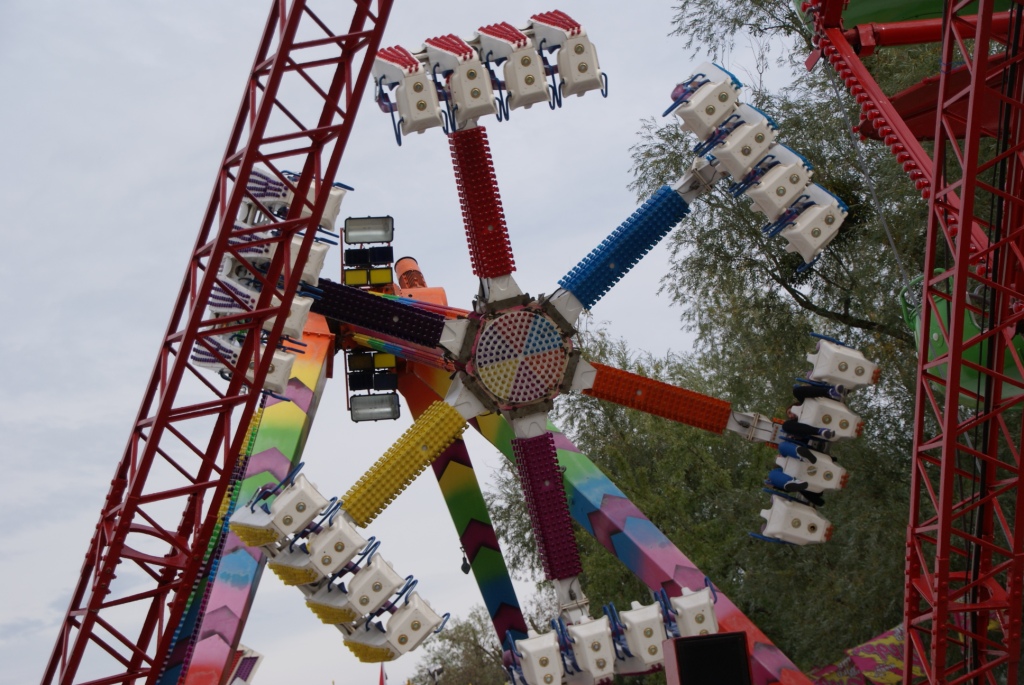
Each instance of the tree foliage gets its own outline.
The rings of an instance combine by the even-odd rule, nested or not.
[[[499,685],[506,682],[502,648],[485,607],[478,605],[473,608],[466,618],[452,618],[447,627],[436,637],[426,642],[423,648],[424,652],[412,681],[419,685],[433,684],[434,680],[430,673],[438,667],[443,667],[443,673],[438,676],[437,682],[464,685]],[[523,612],[529,626],[538,632],[546,631],[547,622],[557,610],[553,590],[548,585],[538,588],[537,594],[524,603]]]
[[[425,685],[434,682],[430,672],[438,667],[444,668],[437,681],[443,683],[457,683],[469,685],[502,685],[506,680],[502,666],[502,650],[484,606],[475,606],[466,618],[453,618],[442,632],[424,644],[424,655],[413,678],[414,682]]]

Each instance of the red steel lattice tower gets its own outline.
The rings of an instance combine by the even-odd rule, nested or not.
[[[910,516],[907,539],[905,613],[905,662],[924,665],[924,677],[904,676],[908,683],[1019,682],[1020,670],[1022,592],[1024,588],[1024,499],[1020,490],[1024,364],[1012,343],[1024,314],[1024,71],[1020,69],[1024,8],[1015,0],[1009,12],[995,12],[995,1],[946,2],[943,19],[843,28],[844,0],[813,2],[818,55],[827,59],[862,108],[860,131],[871,131],[885,143],[930,204],[922,300]],[[876,46],[940,41],[943,45],[933,132],[915,132],[859,60]],[[975,319],[982,332],[965,336],[965,316]],[[934,137],[931,156],[917,139]]]
[[[993,32],[994,0],[981,0],[975,21],[962,17],[968,2],[948,2],[943,16],[942,49],[924,283],[920,345],[905,600],[906,658],[921,660],[928,683],[992,682],[1004,668],[1010,683],[1019,681],[1021,594],[1024,583],[1024,501],[1021,489],[1021,383],[1024,367],[1012,344],[1024,306],[1024,196],[1022,117],[1021,5],[1015,5],[1007,32]],[[981,333],[965,339],[966,316],[981,320]],[[969,239],[973,225],[987,236],[985,243]],[[960,63],[970,76],[966,84],[955,76]],[[978,383],[966,382],[976,370]]]
[[[289,265],[306,261],[347,143],[393,0],[361,0],[327,3],[316,13],[313,0],[274,0],[199,234],[132,432],[111,484],[55,646],[43,676],[42,683],[154,683],[159,675],[197,577],[254,410],[292,301],[300,284],[301,269]],[[241,313],[214,319],[205,309],[224,255],[235,257],[262,286],[258,302]],[[275,217],[246,187],[256,165],[286,185],[296,197],[285,217]],[[233,334],[246,336],[237,361],[224,359],[226,381],[196,367],[190,359],[193,349],[217,354],[213,336]],[[238,250],[245,245],[275,244],[274,258],[264,272],[254,267]],[[234,223],[244,199],[261,209],[271,224],[248,229]],[[257,345],[263,328],[265,349]]]

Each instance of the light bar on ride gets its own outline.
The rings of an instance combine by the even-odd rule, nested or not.
[[[663,186],[625,221],[560,280],[559,285],[572,293],[584,309],[590,309],[664,237],[689,211],[689,206],[679,193],[668,186]]]
[[[417,420],[349,490],[343,498],[346,510],[358,526],[365,527],[435,459],[465,431],[467,420],[485,412],[479,411],[467,416],[461,415],[457,409],[442,401],[436,401],[429,406]]]

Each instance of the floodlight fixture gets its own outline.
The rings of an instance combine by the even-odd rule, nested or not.
[[[382,394],[357,395],[349,398],[351,418],[354,422],[386,420],[393,420],[400,417],[400,407],[397,393],[386,393]]]
[[[350,217],[345,220],[344,229],[344,240],[346,244],[352,244],[388,242],[393,241],[393,217],[389,216],[381,217]]]

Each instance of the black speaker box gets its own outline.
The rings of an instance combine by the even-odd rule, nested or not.
[[[752,680],[745,632],[732,632],[690,637],[676,638],[666,641],[664,647],[666,676],[668,685],[752,685]]]

